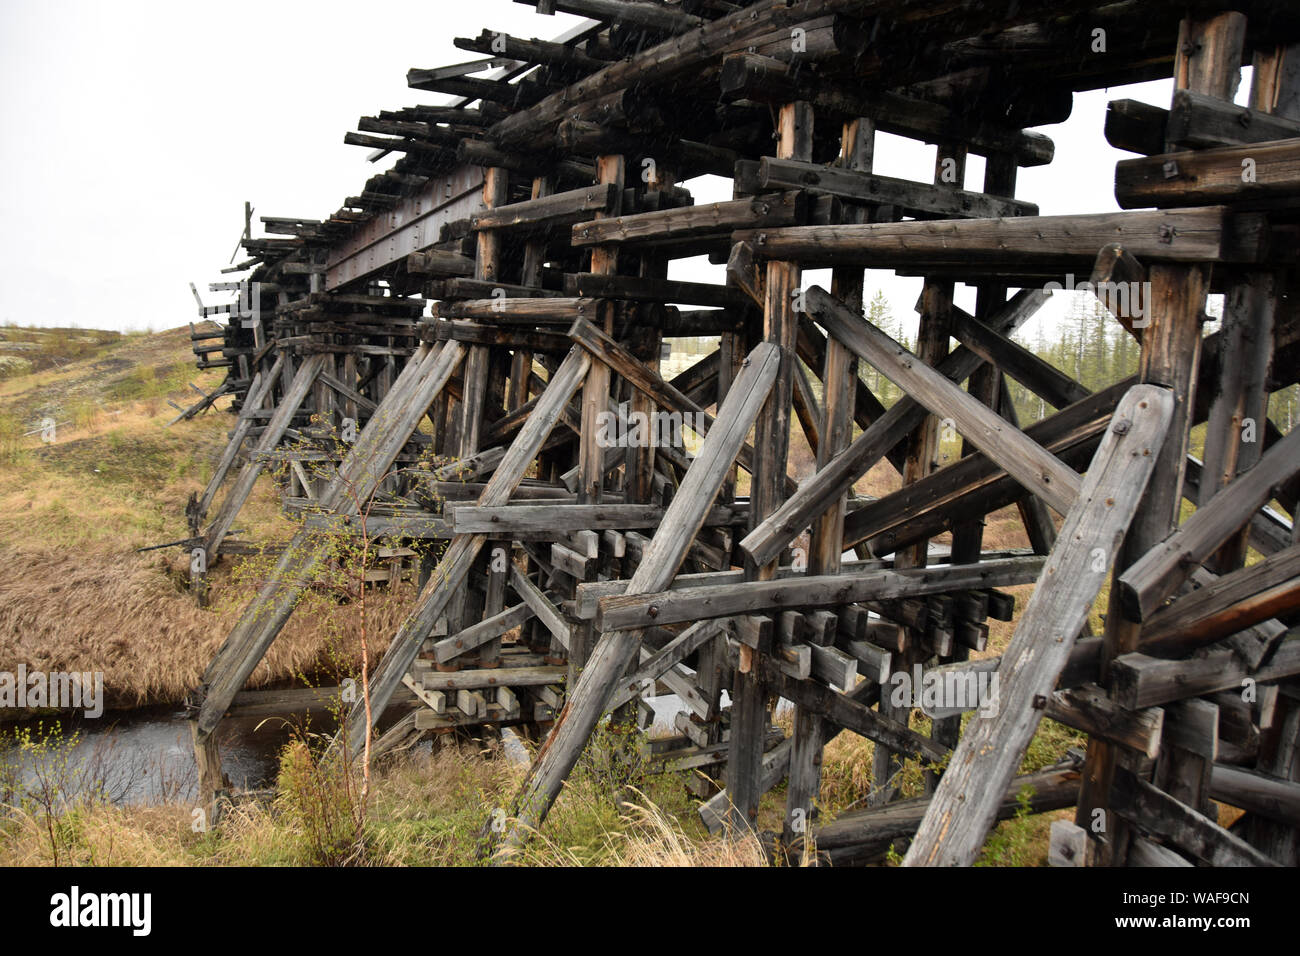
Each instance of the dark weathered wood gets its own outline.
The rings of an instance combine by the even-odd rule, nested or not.
[[[1203,206],[1220,203],[1235,203],[1249,200],[1293,196],[1300,187],[1300,137],[1274,142],[1161,154],[1149,157],[1122,161],[1116,165],[1115,198],[1122,208]]]
[[[1063,266],[1062,271],[1090,266],[1099,248],[1120,239],[1132,253],[1142,259],[1194,262],[1230,261],[1237,257],[1225,236],[1228,211],[1219,205],[1200,208],[984,220],[943,220],[837,226],[795,226],[752,229],[737,225],[734,240],[751,243],[757,252],[769,258],[799,260],[807,269],[841,264],[897,268],[906,264],[961,264],[975,261]]]
[[[728,234],[736,230],[769,227],[791,226],[806,220],[809,207],[807,196],[797,189],[765,196],[615,217],[576,224],[572,230],[572,244],[577,247],[605,243],[644,242]]]
[[[1167,841],[1177,848],[1215,866],[1274,866],[1279,865],[1240,838],[1223,829],[1190,807],[1168,795],[1124,768],[1116,771],[1112,792],[1114,811],[1147,831]]]
[[[1207,585],[1180,597],[1157,611],[1144,623],[1139,645],[1145,653],[1167,656],[1213,642],[1271,618],[1288,614],[1300,606],[1300,546],[1293,546],[1248,567],[1227,574]]]
[[[944,188],[837,166],[824,166],[813,163],[764,157],[759,161],[758,180],[762,189],[807,189],[814,192],[838,196],[858,203],[893,205],[908,215],[929,215],[939,218],[988,218],[1035,215],[1038,209],[1034,204],[958,189]]]
[[[580,189],[553,194],[512,204],[505,204],[484,210],[471,216],[470,221],[474,230],[501,229],[546,229],[587,219],[589,213],[609,210],[615,201],[619,187],[613,183],[604,183]]]
[[[1135,386],[1120,404],[1111,427],[1088,470],[1075,507],[1071,508],[1055,547],[999,667],[1001,697],[997,714],[969,728],[951,759],[904,865],[971,865],[996,817],[996,800],[1011,779],[1042,715],[1036,701],[1051,694],[1072,646],[1107,575],[1125,529],[1131,521],[1173,416],[1174,399],[1168,391],[1154,386]]]
[[[1129,710],[1158,706],[1190,697],[1231,689],[1240,690],[1243,679],[1249,677],[1261,684],[1300,674],[1300,642],[1295,641],[1294,627],[1279,644],[1261,668],[1253,668],[1232,649],[1212,650],[1204,655],[1183,660],[1167,660],[1136,652],[1125,653],[1111,663],[1114,698]]]
[[[1042,557],[1018,557],[984,561],[971,564],[813,576],[807,575],[658,592],[625,593],[600,599],[596,622],[603,630],[658,625],[794,608],[812,609],[845,603],[935,594],[957,589],[1010,586],[1035,579],[1042,566]]]
[[[1273,497],[1275,487],[1300,470],[1300,429],[1296,429],[1267,451],[1257,465],[1218,493],[1163,542],[1142,556],[1121,575],[1118,582],[1125,612],[1135,620],[1144,620],[1163,604],[1198,565],[1205,561],[1231,536],[1248,522],[1252,514]]]

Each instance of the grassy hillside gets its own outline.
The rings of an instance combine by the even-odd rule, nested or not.
[[[220,372],[196,370],[187,328],[148,334],[0,328],[0,571],[0,661],[24,661],[31,669],[103,671],[109,707],[178,702],[197,680],[256,584],[256,563],[225,560],[213,570],[214,607],[203,611],[187,589],[187,557],[177,548],[137,553],[136,549],[187,537],[184,508],[189,493],[203,491],[233,423],[226,399],[194,420],[165,427],[177,414],[168,399],[186,407],[198,398],[190,382],[207,391],[219,384]],[[331,628],[321,628],[320,614],[297,614],[251,681],[254,686],[315,670],[326,653],[327,634],[346,628],[354,611],[334,609]],[[241,538],[267,544],[287,539],[294,527],[281,516],[269,481],[263,481],[240,517]],[[379,595],[368,610],[383,625],[397,618],[408,595]],[[43,419],[55,420],[55,441],[44,442],[39,430]]]

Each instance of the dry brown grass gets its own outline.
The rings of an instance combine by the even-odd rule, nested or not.
[[[237,618],[250,588],[226,594],[215,610],[200,610],[193,595],[180,589],[175,581],[179,574],[178,560],[153,556],[20,552],[10,547],[0,547],[0,661],[25,661],[29,668],[50,671],[103,671],[108,707],[129,707],[179,700],[193,687]],[[323,596],[310,596],[293,616],[249,681],[253,687],[316,671],[335,662],[333,651],[342,652],[341,666],[355,665],[360,649],[347,636],[359,633],[360,605],[339,605]],[[379,654],[409,607],[414,589],[407,585],[390,594],[376,589],[367,596],[367,614],[373,654]],[[217,576],[217,589],[229,575]]]

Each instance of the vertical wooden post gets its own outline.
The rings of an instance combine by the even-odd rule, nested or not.
[[[925,279],[922,294],[916,354],[931,367],[938,364],[948,355],[954,282],[947,280]],[[940,440],[940,422],[934,415],[928,416],[909,436],[903,474],[903,484],[914,483],[932,472]],[[937,149],[934,183],[942,188],[961,189],[964,181],[966,150],[961,146],[942,145]],[[889,782],[901,765],[898,754],[877,743],[873,756],[873,804],[889,802],[896,790]],[[893,669],[911,670],[912,665],[929,655],[923,645],[924,635],[908,628],[906,648]],[[895,568],[925,567],[927,561],[929,540],[922,540],[895,554]],[[893,706],[889,695],[882,693],[878,708],[881,714],[905,722],[907,711]]]
[[[601,362],[592,362],[582,389],[582,430],[579,442],[579,485],[577,493],[579,503],[595,504],[600,502],[603,485],[604,449],[598,440],[600,415],[608,410],[611,375],[608,366]],[[584,621],[573,629],[568,656],[569,666],[569,687],[575,687],[578,675],[595,646],[596,634],[590,621]],[[597,179],[599,183],[612,183],[618,187],[619,197],[609,215],[618,215],[625,175],[625,158],[621,155],[611,154],[597,157]],[[618,264],[618,250],[616,246],[595,246],[591,254],[591,274],[616,274]],[[612,307],[608,305],[597,321],[608,335],[614,333]]]
[[[822,718],[796,705],[783,835],[787,845],[791,845],[811,822],[816,813],[820,788],[825,729]],[[832,336],[828,337],[822,378],[824,391],[821,443],[816,452],[817,468],[822,467],[847,446],[852,438],[858,377],[857,356]],[[809,575],[834,574],[841,570],[843,547],[843,524],[848,498],[847,490],[815,521],[811,531],[808,564]],[[843,124],[838,164],[847,169],[872,170],[875,127],[869,119],[857,118]],[[864,286],[863,268],[839,266],[832,271],[831,293],[856,312],[862,309]],[[850,211],[847,221],[863,221],[865,209]]]
[[[1149,323],[1143,335],[1139,369],[1139,380],[1170,387],[1177,403],[1170,433],[1158,459],[1148,489],[1115,564],[1114,575],[1118,576],[1138,557],[1162,540],[1178,522],[1191,416],[1191,399],[1199,362],[1203,311],[1209,278],[1209,267],[1155,264],[1149,269]],[[1229,11],[1201,21],[1185,19],[1180,24],[1174,71],[1175,89],[1185,89],[1231,101],[1238,85],[1245,38],[1245,17]],[[1121,819],[1110,810],[1108,796],[1117,764],[1127,758],[1114,746],[1095,737],[1090,739],[1075,822],[1089,833],[1089,862],[1100,865],[1123,865],[1131,832]],[[1109,681],[1109,664],[1117,656],[1136,649],[1141,626],[1125,617],[1112,579],[1104,636],[1101,673],[1103,685]]]
[[[793,298],[799,287],[800,269],[796,262],[767,262],[764,313],[764,341],[779,346],[781,359],[777,379],[761,411],[755,428],[755,471],[751,478],[750,516],[751,526],[775,510],[784,498],[787,464],[798,319]],[[740,663],[734,677],[727,787],[731,803],[730,820],[734,829],[753,828],[761,795],[761,774],[769,689],[762,679],[756,649],[742,644]],[[813,112],[810,104],[800,101],[782,105],[778,120],[777,158],[810,160],[812,153]],[[776,576],[777,561],[761,568],[746,565],[746,579],[769,580]]]
[[[954,563],[971,563],[980,560],[985,516],[974,516],[971,520],[960,522],[953,527],[951,556]],[[995,154],[987,157],[984,181],[984,193],[1014,198],[1017,173],[1014,157],[1008,154]],[[999,409],[1005,386],[1001,372],[991,363],[985,363],[971,375],[967,392],[994,410]],[[987,283],[977,287],[976,318],[985,321],[1002,309],[1006,304],[1007,286],[999,283]],[[932,734],[935,741],[946,747],[956,747],[960,733],[961,720],[958,716],[934,720]],[[956,642],[952,654],[941,658],[941,662],[968,660],[970,648]],[[969,440],[963,439],[960,455],[964,457],[978,450]],[[931,791],[938,776],[933,771],[926,770],[926,791]]]
[[[456,455],[463,460],[479,452],[481,430],[484,419],[490,372],[490,349],[482,344],[469,347],[464,364],[462,399],[459,405],[459,429]],[[477,235],[475,279],[488,282],[502,281],[501,270],[502,237],[498,230],[482,230]],[[485,170],[482,196],[485,207],[493,208],[509,202],[509,173],[506,169],[493,167]],[[454,633],[474,623],[475,611],[468,587],[455,591],[447,611],[448,628]],[[489,555],[480,553],[475,562],[475,569],[481,576],[489,573]],[[500,580],[501,596],[504,601],[504,578]]]

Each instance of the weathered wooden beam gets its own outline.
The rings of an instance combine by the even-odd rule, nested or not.
[[[1216,800],[1269,818],[1292,827],[1300,820],[1300,784],[1247,769],[1216,763],[1211,770],[1210,795]]]
[[[596,622],[602,630],[650,626],[789,609],[829,608],[843,603],[909,597],[964,589],[1010,586],[1036,579],[1044,559],[1036,556],[988,560],[969,564],[811,576],[807,575],[651,592],[630,593],[600,598]]]
[[[1300,189],[1300,137],[1275,142],[1168,153],[1142,158],[1123,160],[1116,164],[1115,195],[1117,203],[1124,209],[1158,206],[1162,208],[1198,206],[1294,196]]]
[[[785,100],[798,97],[808,99],[816,109],[831,117],[870,117],[880,130],[933,143],[966,141],[972,151],[982,154],[1010,153],[1021,167],[1050,164],[1054,154],[1054,143],[1046,136],[984,121],[970,123],[957,111],[940,103],[890,92],[865,92],[859,84],[840,83],[816,76],[768,56],[739,52],[724,58],[719,81],[724,98],[769,99]]]
[[[1031,351],[991,329],[973,317],[954,309],[953,335],[964,345],[990,364],[1017,381],[1058,409],[1064,408],[1088,397],[1090,393],[1086,388]]]
[[[899,442],[899,437],[924,419],[926,412],[922,405],[905,396],[899,400],[845,449],[799,486],[798,490],[770,515],[763,519],[739,544],[757,563],[771,561],[821,513]],[[1039,290],[1023,290],[990,325],[996,329],[1010,331],[1022,324],[1049,295]],[[961,381],[979,367],[981,360],[972,352],[963,348],[955,351],[938,366],[937,370],[954,381]]]
[[[959,189],[947,188],[879,175],[866,171],[799,161],[764,157],[759,160],[758,183],[761,189],[806,189],[815,193],[837,196],[861,204],[894,206],[907,215],[940,218],[994,218],[1008,216],[1037,215],[1038,207],[1031,203]]]
[[[905,860],[905,865],[971,865],[996,817],[997,799],[1012,778],[1042,714],[1038,701],[1051,694],[1116,554],[1125,529],[1133,517],[1173,416],[1174,398],[1167,390],[1153,386],[1135,386],[1120,404],[1111,426],[1089,468],[1075,506],[1069,510],[1059,538],[998,670],[1002,698],[996,714],[967,729],[943,776],[924,820]]]
[[[1149,656],[1140,652],[1129,652],[1111,662],[1112,692],[1116,702],[1130,709],[1158,706],[1195,696],[1231,689],[1241,690],[1242,680],[1249,677],[1259,685],[1300,674],[1300,641],[1295,640],[1297,630],[1293,627],[1260,667],[1254,668],[1232,649],[1213,649],[1201,656],[1180,660],[1168,660]]]
[[[867,542],[873,553],[886,554],[919,539],[946,531],[963,515],[988,514],[1024,496],[1023,488],[984,455],[978,453],[961,459],[883,497],[867,503],[847,516],[844,529],[845,547]],[[1089,446],[1102,435],[1120,399],[1136,380],[1131,377],[1029,426],[1024,433],[1048,451],[1081,467],[1088,459],[1076,460],[1078,453],[1092,454]]]
[[[528,602],[524,602],[506,609],[490,616],[478,623],[436,642],[433,646],[433,652],[438,663],[445,663],[498,637],[523,623],[532,617],[534,613]]]
[[[655,278],[584,274],[565,275],[565,292],[569,295],[591,298],[609,298],[727,308],[746,308],[750,302],[743,293],[730,287],[698,282],[690,282]]]
[[[1149,616],[1167,600],[1198,566],[1208,559],[1226,540],[1247,524],[1251,516],[1274,496],[1275,488],[1300,470],[1300,429],[1296,429],[1267,451],[1255,466],[1218,493],[1161,543],[1144,554],[1121,575],[1118,582],[1124,611],[1131,619],[1140,621]]]
[[[653,681],[697,651],[707,642],[716,638],[725,630],[726,621],[709,620],[699,622],[684,630],[657,651],[642,661],[636,672],[630,677],[624,679],[622,688],[615,692],[608,706],[612,710],[630,701],[649,681]]]
[[[891,338],[844,307],[827,292],[816,285],[805,293],[811,315],[840,341],[869,362],[937,416],[952,419],[957,430],[977,444],[986,455],[1061,514],[1068,512],[1078,495],[1079,475],[939,372],[927,366]]]
[[[546,229],[587,219],[590,213],[608,211],[614,205],[618,188],[615,183],[603,183],[583,188],[485,209],[470,216],[471,227],[475,230],[496,229]]]
[[[566,532],[589,530],[646,528],[656,528],[663,520],[665,510],[659,506],[634,504],[608,504],[590,505],[565,503],[536,505],[511,504],[506,506],[487,508],[476,505],[447,505],[444,514],[452,530],[458,533],[481,533],[507,537],[548,532],[553,536]],[[703,527],[731,526],[743,519],[744,510],[717,505],[705,517]]]
[[[1175,599],[1172,603],[1160,608],[1143,625],[1139,645],[1143,652],[1163,656],[1189,651],[1198,646],[1211,643],[1276,616],[1284,616],[1300,607],[1300,545],[1295,545],[1249,566],[1223,575],[1212,583]]]
[[[1192,808],[1170,796],[1125,768],[1118,768],[1111,792],[1114,811],[1134,825],[1163,839],[1177,848],[1213,866],[1276,866],[1280,865],[1237,836],[1222,828]]]
[[[984,220],[941,220],[830,226],[796,226],[749,229],[738,226],[732,239],[749,243],[766,258],[799,260],[809,269],[841,264],[894,268],[910,265],[987,263],[1048,264],[1063,270],[1090,267],[1100,247],[1121,240],[1132,253],[1142,259],[1194,262],[1228,261],[1237,257],[1226,234],[1228,210],[1220,205],[1197,208]]]
[[[736,230],[791,226],[806,221],[810,208],[808,195],[798,189],[764,196],[634,214],[578,223],[572,229],[572,245],[579,247],[608,243],[665,241],[712,235],[726,235]]]

